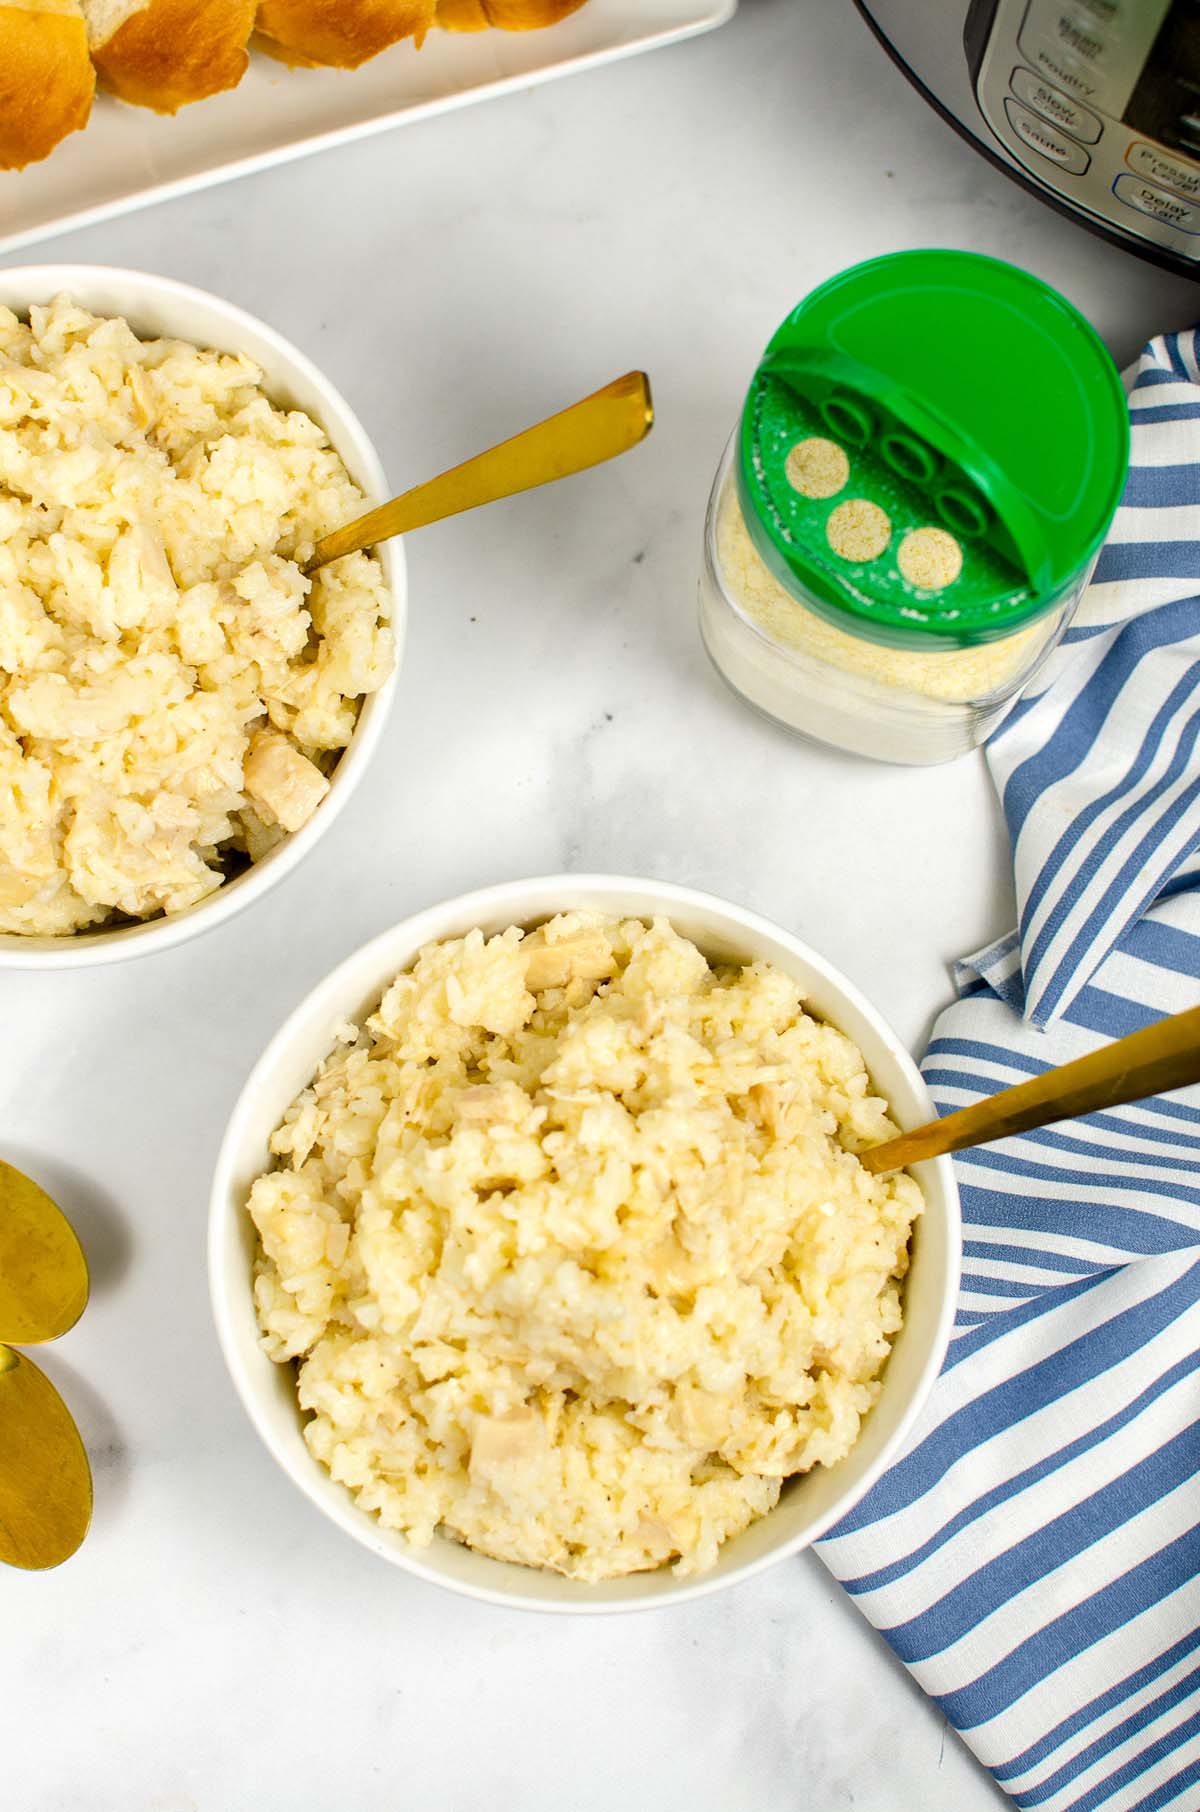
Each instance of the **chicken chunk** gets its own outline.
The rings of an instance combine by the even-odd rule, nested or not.
[[[299,829],[310,817],[329,789],[329,783],[321,771],[284,737],[270,732],[260,732],[252,737],[244,766],[244,789],[264,817],[278,823],[288,833]]]
[[[609,978],[616,973],[616,962],[606,938],[600,932],[581,932],[554,942],[548,942],[543,930],[537,930],[524,939],[520,947],[527,956],[526,986],[530,993],[565,986],[574,979],[595,981]]]
[[[504,1123],[512,1125],[520,1122],[529,1104],[527,1095],[516,1084],[504,1082],[495,1084],[480,1084],[463,1089],[453,1104],[456,1116],[460,1122],[485,1124]]]
[[[476,1420],[468,1470],[473,1483],[488,1485],[507,1484],[524,1468],[540,1459],[546,1451],[546,1432],[543,1420],[533,1408],[520,1407],[496,1416],[482,1415]]]
[[[704,1270],[683,1247],[673,1233],[665,1236],[646,1252],[646,1258],[651,1282],[660,1293],[677,1292],[686,1293],[695,1289],[704,1279]]]
[[[747,1093],[752,1116],[762,1128],[772,1134],[776,1133],[778,1129],[781,1105],[779,1091],[773,1084],[758,1083],[751,1086]]]
[[[714,1451],[726,1440],[730,1432],[736,1398],[733,1393],[720,1393],[708,1391],[684,1379],[676,1387],[669,1414],[671,1423],[683,1440],[701,1452]]]
[[[135,365],[129,369],[126,380],[133,400],[133,414],[139,426],[148,429],[156,418],[158,411],[156,387],[152,375],[139,366]]]
[[[34,873],[24,872],[0,857],[0,907],[21,906],[34,899],[45,883],[45,877]]]
[[[657,1516],[642,1512],[632,1533],[634,1540],[642,1544],[653,1559],[660,1563],[668,1559],[679,1550],[669,1525]]]

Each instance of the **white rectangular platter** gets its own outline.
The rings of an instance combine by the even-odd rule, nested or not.
[[[98,94],[88,128],[66,139],[47,160],[20,172],[0,173],[0,253],[10,252],[37,239],[413,120],[662,45],[714,28],[734,14],[737,0],[589,0],[582,10],[552,27],[534,32],[453,34],[434,30],[418,52],[411,42],[399,44],[356,71],[290,70],[258,53],[238,88],[164,118]]]

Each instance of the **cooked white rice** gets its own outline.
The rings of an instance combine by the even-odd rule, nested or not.
[[[139,341],[123,320],[97,318],[63,297],[21,319],[0,306],[0,932],[53,935],[189,907],[221,884],[232,861],[257,860],[315,810],[354,727],[362,697],[380,687],[393,662],[388,598],[379,561],[359,553],[306,580],[300,568],[318,536],[361,512],[364,500],[320,427],[305,414],[272,407],[253,361],[170,340]]]
[[[870,1176],[853,1154],[894,1131],[854,1044],[804,1012],[798,984],[767,963],[717,971],[670,925],[570,913],[531,934],[471,935],[425,948],[360,1030],[351,1026],[271,1140],[278,1166],[254,1181],[248,1204],[261,1240],[254,1290],[265,1349],[279,1364],[295,1360],[309,1449],[381,1522],[423,1545],[439,1531],[486,1554],[594,1581],[672,1562],[682,1575],[712,1567],[721,1543],[773,1507],[786,1477],[843,1458],[855,1441],[901,1318],[900,1286],[921,1191],[908,1175]]]

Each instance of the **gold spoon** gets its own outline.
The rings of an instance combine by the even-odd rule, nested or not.
[[[653,424],[653,407],[646,373],[634,371],[516,436],[371,511],[319,540],[304,570],[309,574],[338,557],[454,515],[585,470],[627,451],[643,439]]]
[[[1042,1074],[859,1154],[861,1164],[873,1174],[896,1170],[928,1158],[993,1141],[1061,1120],[1075,1118],[1200,1082],[1200,1007],[1167,1017],[1070,1063],[1045,1070]]]
[[[59,1208],[36,1183],[12,1166],[0,1161],[0,1561],[34,1570],[60,1564],[76,1550],[86,1533],[93,1507],[90,1466],[79,1433],[60,1396],[37,1366],[6,1343],[32,1344],[54,1339],[74,1325],[88,1300],[88,1268],[79,1241]]]
[[[26,1569],[44,1569],[63,1563],[80,1546],[91,1520],[93,1496],[90,1466],[77,1427],[57,1391],[30,1358],[0,1344],[0,1561]]]
[[[54,1339],[71,1329],[87,1305],[89,1284],[87,1266],[78,1238],[61,1210],[35,1182],[9,1164],[0,1161],[0,1342],[27,1345]]]

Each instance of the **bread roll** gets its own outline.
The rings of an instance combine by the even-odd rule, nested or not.
[[[483,6],[483,0],[438,0],[436,22],[439,27],[450,31],[469,32],[489,29],[490,23]]]
[[[87,34],[78,0],[8,0],[0,5],[0,168],[17,169],[45,157],[63,137],[87,124],[94,88],[94,74],[88,53]]]
[[[163,113],[175,113],[180,106],[236,86],[248,65],[247,43],[253,25],[255,0],[82,0],[93,60],[103,86],[124,100]]]
[[[584,4],[584,0],[482,0],[484,12],[492,25],[502,30],[517,31],[543,28],[555,24]]]
[[[510,31],[536,29],[554,24],[584,4],[584,0],[438,0],[436,23],[450,31],[479,31],[491,26]]]
[[[258,10],[256,42],[268,53],[290,64],[327,65],[353,69],[400,39],[415,36],[419,43],[434,22],[437,0],[261,0]]]

